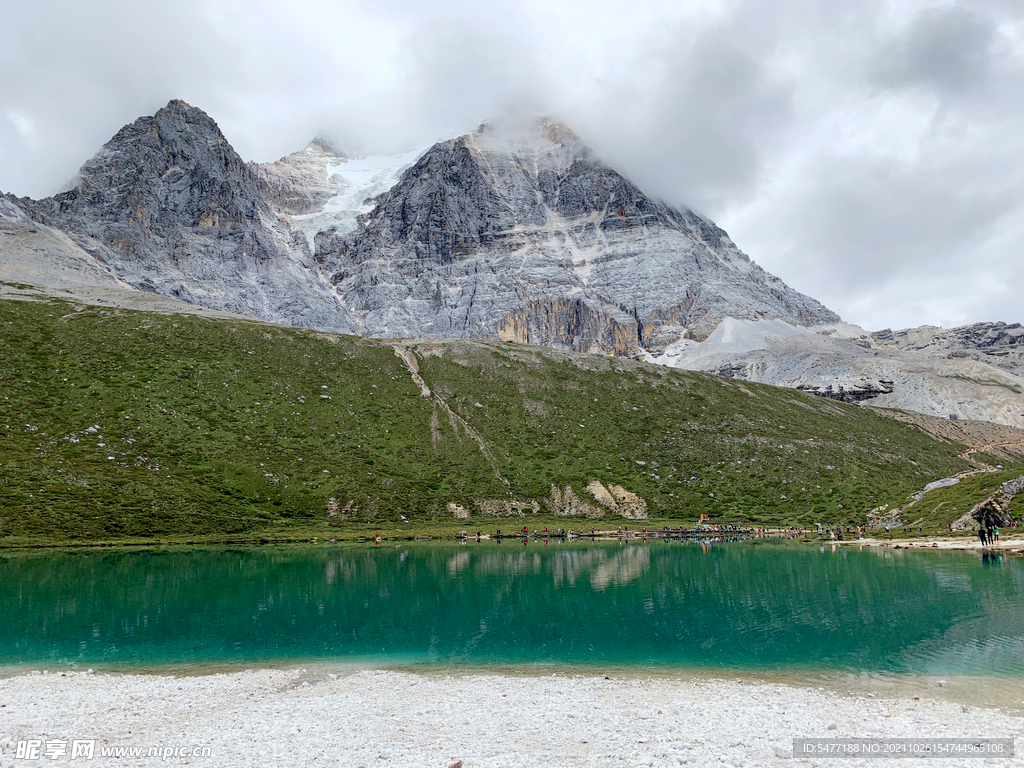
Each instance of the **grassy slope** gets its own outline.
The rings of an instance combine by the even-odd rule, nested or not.
[[[956,485],[931,491],[904,513],[902,517],[905,522],[912,524],[920,519],[926,528],[941,528],[971,510],[976,504],[999,490],[1000,485],[1021,475],[1023,470],[1019,466],[994,473],[988,473],[968,478]],[[1020,502],[1024,497],[1014,499],[1010,506],[1011,513],[1019,516],[1021,512]]]
[[[919,430],[856,408],[788,390],[586,355],[490,342],[423,343],[417,347],[423,379],[484,439],[489,456],[431,400],[424,399],[390,344],[260,324],[75,306],[55,301],[0,303],[0,543],[149,537],[176,539],[218,535],[330,534],[338,524],[323,511],[327,497],[357,503],[360,519],[376,527],[406,514],[421,527],[452,525],[444,504],[498,498],[545,499],[552,483],[569,484],[581,495],[589,480],[620,484],[648,500],[654,523],[711,513],[718,520],[746,520],[767,523],[859,522],[873,505],[902,503],[928,481],[966,468],[954,443],[937,443]],[[474,520],[461,527],[502,527],[500,522]]]

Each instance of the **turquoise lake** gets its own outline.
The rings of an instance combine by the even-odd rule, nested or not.
[[[657,541],[650,543],[494,543],[228,548],[138,551],[104,550],[0,554],[0,665],[90,666],[124,669],[179,665],[247,665],[315,661],[434,666],[552,665],[633,667],[647,669],[714,669],[1024,676],[1024,558],[983,558],[978,554],[809,545],[778,541],[711,544]]]

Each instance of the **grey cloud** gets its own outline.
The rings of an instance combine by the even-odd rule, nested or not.
[[[1021,23],[1020,11],[1001,4],[975,4],[970,11],[954,6],[921,11],[903,29],[853,30],[853,44],[862,52],[864,78],[857,78],[856,69],[834,71],[835,99],[823,93],[815,131],[800,119],[787,129],[794,151],[772,155],[768,162],[777,164],[772,184],[759,184],[757,201],[722,212],[720,218],[741,245],[799,289],[812,294],[851,320],[869,327],[962,323],[988,319],[1024,321],[1024,307],[1009,287],[1021,282],[1024,270],[1019,257],[1024,209],[1024,105],[1018,95],[1024,91],[1021,59],[1000,29]],[[825,67],[839,59],[825,56],[816,60]]]
[[[985,85],[989,76],[995,28],[994,21],[963,7],[955,5],[922,10],[907,29],[883,46],[874,63],[873,74],[878,83],[890,86],[915,86],[932,88],[950,94],[962,94]]]
[[[953,268],[965,254],[994,237],[1000,222],[1021,204],[1020,198],[1004,189],[981,187],[971,184],[969,179],[943,174],[940,169],[916,166],[900,167],[887,157],[858,157],[854,159],[827,159],[820,162],[811,181],[794,199],[787,200],[786,214],[776,218],[776,236],[790,241],[790,261],[803,275],[814,274],[819,285],[831,281],[847,290],[869,290],[880,275],[912,278],[923,269],[942,270]]]
[[[920,147],[917,158],[898,158],[865,150],[844,157],[825,152],[807,162],[797,182],[785,194],[749,216],[745,223],[768,268],[790,270],[792,284],[841,312],[846,319],[870,327],[962,323],[984,319],[1023,320],[1019,298],[999,287],[1024,284],[1024,263],[1018,258],[1024,200],[1024,175],[1016,163],[1005,164],[1005,156],[1018,157],[1024,150],[1024,140],[999,130],[989,130],[972,142],[962,142],[953,153],[941,139],[929,147]],[[946,127],[955,134],[966,127],[957,124]]]
[[[791,92],[788,84],[777,80],[723,29],[713,34],[701,35],[686,55],[668,63],[660,89],[654,92],[652,109],[647,116],[649,155],[643,159],[664,175],[668,163],[673,181],[671,188],[652,178],[651,182],[665,196],[686,197],[686,203],[697,208],[721,207],[724,201],[748,194],[755,184],[765,154],[771,150],[790,120]]]
[[[790,123],[792,89],[788,82],[775,76],[756,56],[772,45],[770,37],[738,39],[727,26],[698,29],[679,28],[670,35],[672,40],[628,63],[642,75],[619,86],[613,98],[582,108],[583,132],[602,156],[650,194],[709,213],[721,210],[727,205],[754,193],[764,158],[773,151]]]
[[[213,101],[222,97],[217,79],[209,77],[216,71],[229,82],[236,81],[229,43],[204,25],[202,3],[187,0],[174,8],[169,4],[146,4],[120,0],[97,7],[90,4],[43,0],[22,15],[14,47],[0,63],[1,90],[0,131],[3,171],[0,189],[39,196],[51,193],[71,177],[76,169],[125,123],[156,110],[174,96]],[[19,130],[9,116],[13,111],[33,126],[29,136]]]
[[[546,96],[545,79],[531,43],[515,26],[489,18],[441,18],[427,19],[413,30],[403,64],[406,74],[393,99],[404,107],[405,115],[389,128],[382,126],[375,138],[379,148],[381,131],[390,143],[413,143],[417,140],[448,137],[474,127],[485,120],[538,115],[551,109],[552,100]]]
[[[8,5],[0,35],[0,190],[41,197],[54,191],[122,125],[179,97],[208,111],[246,160],[271,160],[298,149],[323,130],[351,149],[400,150],[474,128],[481,119],[546,112],[561,114],[611,164],[651,194],[692,207],[716,219],[753,258],[789,283],[867,327],[989,319],[1024,320],[1024,308],[1000,287],[1002,278],[1019,280],[1024,214],[1024,59],[1014,36],[1024,30],[1024,13],[1017,2],[994,0],[937,5],[900,17],[880,0],[820,4],[805,0],[687,4],[655,0],[629,8],[610,0],[564,0],[555,7],[537,0],[441,0],[426,7],[408,0],[298,0],[280,5],[223,0],[141,3],[124,0],[47,0]]]

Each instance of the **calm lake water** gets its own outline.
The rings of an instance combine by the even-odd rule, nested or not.
[[[126,668],[184,664],[252,664],[318,660],[400,665],[466,666],[559,664],[654,668],[713,668],[1024,676],[1024,559],[983,560],[980,555],[823,547],[777,542],[702,545],[661,541],[652,543],[516,543],[192,549],[147,552],[99,551],[0,555],[0,665],[37,664]]]

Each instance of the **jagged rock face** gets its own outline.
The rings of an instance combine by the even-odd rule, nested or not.
[[[891,395],[895,389],[895,382],[882,379],[870,381],[865,378],[858,382],[851,384],[832,383],[822,384],[797,384],[795,388],[815,395],[850,403],[857,403],[871,400],[883,395]]]
[[[652,361],[683,368],[792,388],[843,401],[914,411],[939,417],[981,420],[1024,428],[1024,378],[1004,368],[997,368],[992,361],[1006,359],[968,350],[950,353],[949,340],[976,338],[980,330],[975,325],[960,329],[929,329],[928,343],[896,345],[892,336],[922,336],[920,330],[895,334],[883,332],[878,339],[853,326],[844,326],[840,335],[833,326],[812,330],[788,325],[781,320],[751,321],[728,318],[706,339],[699,343],[681,336],[670,342],[658,356],[650,355]],[[1015,339],[1014,326],[1005,326],[1006,338]]]
[[[496,329],[498,338],[504,341],[547,346],[564,346],[579,350],[632,352],[637,347],[642,336],[640,326],[632,315],[590,303],[584,298],[553,298],[545,300],[530,301],[521,309],[511,312],[499,321]]]
[[[354,232],[326,231],[316,237],[316,258],[359,321],[361,332],[372,336],[459,336],[494,338],[618,354],[636,353],[662,324],[679,324],[709,332],[722,316],[780,317],[801,325],[839,320],[837,316],[812,299],[797,293],[749,261],[717,226],[689,211],[681,212],[650,199],[626,179],[600,162],[576,135],[560,124],[543,122],[529,136],[508,140],[488,129],[435,145],[384,194]]]
[[[79,172],[73,189],[37,203],[33,209],[70,229],[83,229],[109,243],[123,242],[126,250],[142,252],[158,246],[154,239],[171,235],[183,225],[200,229],[243,230],[259,219],[265,207],[257,178],[230,146],[214,121],[206,114],[179,101],[173,101],[152,117],[143,117],[121,129]]]
[[[685,326],[690,337],[703,338],[723,316],[783,318],[798,325],[835,320],[835,315],[752,264],[717,226],[690,211],[679,211],[652,200],[601,161],[567,127],[547,120],[511,137],[490,129],[436,144],[431,149],[387,157],[345,158],[326,141],[316,140],[300,152],[264,166],[243,163],[209,115],[178,100],[125,127],[82,168],[72,190],[41,201],[10,199],[40,224],[65,233],[122,284],[208,307],[289,324],[382,337],[481,337],[618,354],[636,354],[665,326]],[[316,260],[309,244],[315,235]]]
[[[1015,496],[1024,490],[1024,476],[1020,476],[1009,481],[1002,483],[1000,489],[978,504],[951,524],[952,530],[969,530],[979,526],[989,529],[993,527],[1007,527],[1011,525],[1014,519],[1009,507]]]
[[[1019,324],[1008,324],[1000,322],[986,322],[949,329],[927,326],[893,332],[887,329],[870,334],[870,344],[880,349],[906,350],[928,354],[944,354],[951,359],[968,358],[988,364],[1024,377],[1024,328]]]
[[[325,139],[318,137],[302,150],[282,158],[274,163],[256,164],[252,166],[263,186],[269,204],[276,212],[288,215],[305,215],[321,211],[329,200],[340,192],[344,185],[340,177],[331,175],[328,170],[332,162],[342,162],[345,156]]]
[[[151,117],[143,117],[124,127],[81,169],[71,190],[41,201],[13,200],[39,223],[65,230],[76,243],[129,285],[205,306],[295,325],[336,330],[351,329],[349,315],[318,277],[305,238],[295,236],[267,204],[259,177],[231,147],[213,120],[204,112],[174,100]]]

